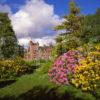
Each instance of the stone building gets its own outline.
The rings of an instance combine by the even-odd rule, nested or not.
[[[35,60],[41,60],[39,59],[49,60],[51,58],[51,54],[52,46],[45,46],[41,47],[40,48],[39,43],[33,43],[31,40],[29,43],[29,46],[27,50],[26,51],[25,55],[25,59],[30,61]]]

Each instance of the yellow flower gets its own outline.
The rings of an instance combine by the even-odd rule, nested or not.
[[[100,80],[100,76],[99,72],[100,68],[100,63],[98,59],[91,60],[92,58],[93,57],[88,55],[86,58],[87,59],[85,59],[78,63],[80,64],[77,66],[76,65],[74,77],[72,81],[72,82],[76,87],[80,87],[81,89],[85,91],[89,90],[93,91],[94,88],[96,88],[96,86],[95,82],[98,80]],[[97,54],[97,53],[98,52],[94,53]]]
[[[87,87],[82,87],[83,92],[84,91],[87,91]]]

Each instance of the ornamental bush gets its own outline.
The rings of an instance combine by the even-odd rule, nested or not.
[[[99,62],[100,58],[100,44],[96,44],[98,45],[93,46],[91,50],[89,50],[91,51],[87,50],[87,54],[85,55],[87,55],[84,60],[80,61],[78,66],[76,66],[74,75],[72,76],[74,76],[72,80],[72,82],[75,86],[80,88],[85,91],[95,91],[97,87],[98,89],[99,85],[98,83],[100,83],[100,71],[99,73],[100,69],[100,60]]]
[[[100,69],[100,64],[99,60],[95,60],[94,62],[94,60],[91,56],[87,56],[85,59],[80,62],[78,66],[76,66],[74,76],[73,74],[74,78],[73,77],[72,82],[75,86],[80,88],[84,91],[94,91],[95,90],[97,86],[97,82],[100,80],[100,71],[99,73]]]
[[[70,82],[71,77],[72,79],[74,72],[75,74],[75,68],[78,64],[81,59],[83,59],[81,54],[77,51],[73,50],[71,50],[69,51],[58,58],[56,59],[51,69],[50,71],[49,69],[49,76],[51,81],[57,83],[55,84],[63,85],[61,84],[65,85],[63,84],[69,84]]]
[[[24,61],[20,58],[20,59],[19,61],[17,57],[15,60],[0,60],[0,79],[11,79],[24,74],[28,72],[29,70],[29,68],[25,65]],[[22,62],[21,63],[21,61],[22,61]]]
[[[95,46],[88,50],[89,49],[83,51],[82,49],[85,49],[83,48],[76,50],[71,50],[61,56],[55,60],[55,61],[51,69],[50,71],[49,69],[49,76],[51,81],[57,83],[55,84],[64,85],[73,84],[74,86],[83,90],[84,91],[91,91],[93,92],[94,90],[96,94],[97,87],[98,88],[100,87],[99,82],[100,84],[100,61],[99,63],[100,57],[100,49],[99,45],[95,45]]]

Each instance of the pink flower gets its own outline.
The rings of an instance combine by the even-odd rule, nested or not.
[[[81,58],[77,58],[80,56],[77,57],[77,55],[79,55],[78,51],[73,51],[72,50],[68,51],[67,53],[65,53],[61,56],[56,59],[51,69],[48,74],[50,78],[51,81],[52,79],[52,83],[53,82],[60,85],[63,84],[69,84],[69,80],[68,82],[69,78],[67,76],[71,74],[72,75],[75,71],[75,67],[77,66],[78,62]]]

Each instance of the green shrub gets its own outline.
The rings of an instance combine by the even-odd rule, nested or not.
[[[13,60],[1,60],[0,63],[0,79],[10,79],[15,78],[22,75],[26,73],[29,73],[32,69],[27,66],[25,62],[22,58],[17,58]]]

